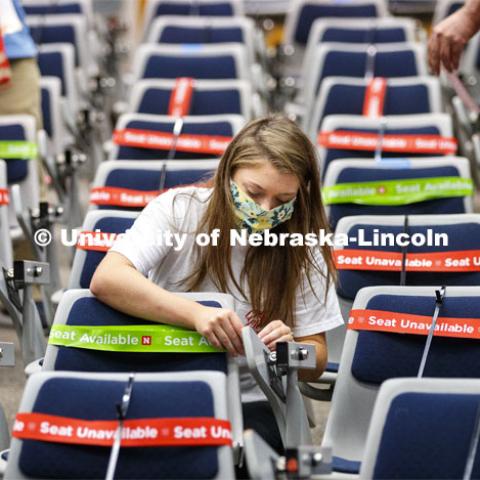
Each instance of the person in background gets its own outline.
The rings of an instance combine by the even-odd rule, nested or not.
[[[25,13],[19,0],[0,0],[0,34],[4,48],[4,61],[0,63],[0,68],[3,74],[3,82],[0,78],[0,115],[19,114],[29,114],[35,116],[37,129],[42,128],[40,89],[40,75],[36,59],[37,50],[25,22]],[[8,61],[10,74],[6,73]],[[0,61],[2,56],[0,45]]]
[[[449,72],[453,72],[458,68],[461,55],[465,46],[480,28],[480,0],[466,0],[465,4],[455,12],[447,17],[433,28],[428,44],[428,58],[430,69],[435,75],[439,75],[442,66]]]

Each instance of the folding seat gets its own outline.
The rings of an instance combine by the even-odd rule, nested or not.
[[[132,226],[139,212],[133,212],[106,210],[100,211],[91,211],[86,214],[82,228],[77,232],[76,238],[72,232],[72,237],[66,240],[75,244],[76,250],[69,279],[68,288],[88,288],[92,277],[98,265],[114,242],[116,235],[123,233]]]
[[[413,478],[439,479],[444,478],[465,478],[465,473],[475,479],[479,475],[478,464],[478,454],[474,440],[478,435],[478,407],[480,400],[480,383],[478,379],[424,379],[406,378],[390,380],[382,384],[373,412],[359,478],[367,479],[388,478],[408,479]]]
[[[8,218],[8,214],[9,194],[7,182],[7,167],[4,161],[0,159],[0,265],[5,268],[9,268],[13,266],[13,257],[11,240],[10,235],[10,228]]]
[[[238,364],[235,359],[203,342],[198,334],[187,330],[164,326],[120,312],[102,303],[88,289],[70,289],[64,293],[57,310],[49,342],[42,365],[42,371],[123,372],[191,372],[191,378],[195,379],[197,372],[203,370],[216,371],[227,374],[228,394],[230,415],[233,425],[235,440],[241,443],[242,428]],[[82,329],[91,336],[100,330],[107,331],[116,327],[117,333],[140,337],[142,342],[144,337],[149,337],[151,343],[136,349],[123,348],[110,344],[83,345],[77,342],[66,342],[61,340],[62,333],[71,332],[73,336],[76,329]],[[230,295],[218,293],[187,293],[177,292],[177,294],[210,307],[234,309],[233,299]],[[137,332],[141,325],[145,329],[141,332]]]
[[[217,372],[197,372],[194,379],[189,371],[159,374],[136,374],[133,378],[128,374],[111,374],[60,372],[43,372],[29,377],[16,421],[5,479],[50,478],[103,478],[107,472],[115,431],[123,436],[115,472],[115,478],[175,478],[234,479],[233,460],[226,397],[225,375]],[[39,428],[36,436],[31,429],[21,428],[38,421],[38,426],[48,424],[48,432]],[[61,429],[57,427],[63,421],[72,426]],[[119,417],[123,420],[123,429],[118,431]],[[60,436],[52,437],[47,434],[60,432]],[[97,425],[91,421],[106,422]]]
[[[145,41],[146,43],[161,44],[206,44],[237,43],[245,46],[247,51],[249,64],[257,61],[257,55],[264,50],[262,46],[263,38],[261,32],[257,30],[252,19],[244,17],[234,17],[230,18],[170,16],[161,16],[154,20]]]
[[[298,48],[304,47],[307,43],[314,21],[321,18],[331,18],[335,17],[344,18],[358,18],[356,19],[382,17],[389,15],[388,14],[386,2],[382,0],[362,0],[355,2],[340,2],[333,0],[297,0],[290,3],[290,9],[287,15],[285,30],[284,43],[287,45],[292,45]]]
[[[193,80],[188,88],[191,92],[188,115],[194,116],[201,115],[240,114],[247,120],[254,118],[265,111],[258,94],[253,94],[251,84],[244,80]],[[176,80],[141,80],[134,85],[131,91],[127,112],[162,115],[175,114],[175,104],[172,100],[180,87]]]
[[[225,80],[230,79],[251,80],[252,76],[245,46],[234,44],[202,45],[165,45],[143,44],[138,48],[134,61],[132,81],[132,86],[141,79],[175,79],[179,77],[187,77],[206,80]]]
[[[62,109],[63,117],[72,130],[74,129],[80,107],[80,98],[79,87],[75,71],[74,50],[72,45],[68,44],[49,44],[39,46],[39,51],[37,59],[39,67],[42,77],[55,77],[59,79],[61,83]]]
[[[90,192],[90,209],[107,209],[136,210],[143,209],[148,202],[160,194],[163,190],[189,184],[202,184],[213,176],[218,164],[218,160],[203,160],[197,161],[193,160],[157,161],[128,161],[121,160],[113,162],[108,161],[101,164],[97,170]]]
[[[192,16],[223,17],[229,17],[242,16],[244,12],[242,0],[201,0],[194,2],[187,0],[148,0],[144,18],[146,29],[154,19],[160,16],[173,16],[171,15]]]
[[[91,0],[56,0],[53,2],[50,0],[23,0],[22,5],[27,16],[34,15],[70,15],[75,14],[84,16],[87,20],[89,25],[93,26],[93,6]]]
[[[315,21],[312,26],[308,40],[303,61],[303,72],[307,71],[315,51],[321,43],[326,43],[373,44],[375,45],[387,43],[414,43],[417,39],[417,35],[421,37],[421,31],[417,31],[418,26],[413,19],[384,17],[385,18],[357,18],[353,19],[349,18],[336,18],[320,19]]]
[[[322,188],[324,204],[329,205],[327,209],[331,227],[334,230],[340,218],[357,215],[403,215],[422,214],[426,215],[464,213],[472,213],[472,196],[475,190],[470,174],[469,160],[460,157],[446,156],[445,157],[402,159],[397,163],[393,159],[384,161],[348,159],[336,160],[330,163]]]
[[[388,116],[380,118],[370,118],[352,115],[330,115],[323,120],[322,129],[317,138],[311,137],[320,146],[320,164],[323,177],[333,159],[352,158],[352,152],[355,151],[355,157],[360,159],[365,158],[387,159],[391,157],[446,155],[456,154],[457,143],[453,136],[452,120],[448,114],[421,114],[405,116]]]
[[[313,104],[322,82],[326,77],[341,77],[370,78],[374,77],[395,78],[421,76],[427,75],[425,49],[424,45],[414,43],[382,44],[377,45],[359,44],[324,43],[317,48],[312,56],[310,64],[304,73],[303,82],[303,92],[297,103],[308,106]]]
[[[321,128],[322,121],[326,116],[338,114],[361,115],[369,117],[380,117],[386,115],[408,115],[426,113],[439,113],[443,112],[441,91],[439,79],[432,77],[416,77],[393,79],[376,78],[372,79],[360,79],[344,77],[328,77],[323,80],[311,112],[311,119],[307,111],[302,123],[312,139]]]
[[[379,286],[361,289],[354,302],[332,400],[332,406],[327,422],[322,445],[332,447],[334,471],[344,474],[358,474],[365,450],[368,430],[378,392],[383,382],[393,378],[418,376],[428,331],[436,305],[436,286]],[[432,377],[449,379],[453,391],[457,382],[464,384],[466,378],[479,379],[479,341],[473,338],[448,336],[436,331],[428,352],[423,372],[422,385],[427,386]],[[448,286],[440,308],[437,326],[442,326],[448,318],[458,321],[461,326],[463,319],[471,325],[479,322],[480,288],[469,286]],[[358,326],[373,323],[387,318],[393,321],[388,324],[409,328],[417,325],[415,333],[396,333],[387,328],[383,331],[369,330]],[[445,277],[431,272],[421,274],[427,276],[422,285],[445,285]],[[396,452],[404,451],[402,435],[397,435],[395,440]],[[391,472],[376,476],[367,475],[362,478],[391,478]],[[413,470],[418,463],[410,458],[406,463]],[[478,283],[479,271],[465,274],[476,278]],[[450,279],[459,279],[461,274],[450,273]],[[430,429],[419,423],[424,429],[424,435],[429,435]],[[454,436],[445,435],[449,440],[449,448],[454,450],[450,441]],[[397,465],[391,457],[387,462],[392,466]],[[398,415],[397,419],[405,422],[408,418]],[[436,402],[430,401],[429,408],[435,408]],[[477,219],[475,225],[477,233],[480,226]],[[459,230],[463,236],[471,233]],[[448,418],[444,417],[442,422],[448,423]],[[405,478],[399,473],[397,478]],[[439,478],[426,476],[421,478]],[[476,334],[478,329],[472,327]]]
[[[0,117],[0,158],[7,160],[6,173],[8,187],[10,187],[15,184],[19,184],[22,203],[22,210],[37,208],[39,200],[39,177],[37,161],[37,145],[35,119],[31,116],[27,115],[6,115]],[[9,208],[9,223],[11,227],[11,234],[15,237],[21,235],[19,226],[16,220],[15,208],[12,199],[10,199]]]
[[[47,134],[49,141],[49,150],[54,156],[62,153],[66,145],[63,119],[62,112],[61,82],[59,78],[55,77],[42,77],[40,81],[41,91],[41,103],[42,109],[43,127]]]
[[[164,116],[140,114],[124,114],[118,120],[113,140],[115,145],[110,153],[110,159],[119,160],[191,159],[210,158],[221,155],[232,138],[242,127],[244,123],[244,118],[236,115],[221,115],[190,117],[183,117],[181,121],[169,116]],[[175,125],[180,126],[181,130],[177,131]]]

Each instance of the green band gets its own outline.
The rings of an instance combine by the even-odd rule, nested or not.
[[[0,159],[32,159],[36,158],[38,154],[37,150],[37,146],[34,142],[22,141],[0,141]]]
[[[434,199],[469,196],[473,194],[473,183],[471,179],[456,177],[436,177],[432,178],[423,178],[350,183],[344,183],[322,188],[323,202],[328,205],[333,204],[351,203],[365,205],[382,205],[386,206],[405,205]]]
[[[52,345],[106,351],[154,353],[162,352],[171,353],[209,353],[222,351],[210,345],[207,340],[198,333],[194,331],[162,324],[158,325],[99,326],[74,326],[58,324],[52,326],[48,343]]]

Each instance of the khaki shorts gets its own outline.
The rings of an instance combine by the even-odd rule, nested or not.
[[[0,115],[6,115],[27,114],[35,117],[37,130],[43,128],[41,109],[40,78],[40,74],[36,59],[32,58],[10,60],[10,64],[12,72],[11,82],[7,85],[0,88]],[[41,199],[45,199],[46,193],[46,187],[42,167],[39,162],[39,173],[40,195]]]

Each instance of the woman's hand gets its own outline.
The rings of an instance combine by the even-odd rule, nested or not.
[[[285,323],[280,320],[274,320],[266,325],[258,334],[259,337],[267,347],[271,350],[275,350],[277,342],[289,342],[294,341],[292,330]]]
[[[465,46],[472,36],[478,31],[480,24],[479,12],[470,10],[465,6],[443,20],[434,27],[428,43],[428,59],[430,68],[433,73],[439,75],[441,64],[450,73],[458,68],[461,54]]]
[[[195,315],[195,329],[210,342],[210,344],[217,348],[225,348],[232,356],[244,355],[243,341],[241,332],[243,325],[237,314],[233,311],[228,309],[211,307],[199,306],[201,307]]]

